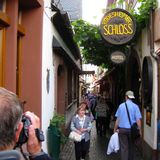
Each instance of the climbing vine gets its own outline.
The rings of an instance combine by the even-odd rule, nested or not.
[[[80,48],[82,55],[82,59],[84,63],[89,63],[100,66],[104,66],[105,68],[109,67],[110,62],[109,61],[107,55],[108,49],[103,40],[100,34],[99,27],[95,25],[93,25],[87,22],[80,19],[72,23],[75,33],[74,39],[78,44],[80,47]]]
[[[100,26],[93,25],[83,20],[80,19],[73,22],[72,23],[73,28],[75,32],[74,39],[78,44],[80,48],[82,54],[82,58],[84,63],[89,63],[107,68],[112,67],[112,65],[113,65],[109,59],[109,56],[112,50],[116,49],[116,47],[106,43],[102,38],[100,34],[99,27]],[[118,3],[116,2],[112,4],[111,8],[116,8],[116,5],[121,6],[122,9],[125,4],[126,10],[127,10],[132,14],[136,21],[137,27],[135,38],[133,39],[131,43],[136,43],[138,36],[139,38],[140,33],[144,27],[146,27],[147,24],[149,19],[150,11],[155,9],[157,6],[157,1],[155,0],[137,0],[134,4],[130,2],[131,3],[126,3],[126,0],[119,0]],[[126,45],[121,45],[123,46],[118,46],[118,49],[120,49],[125,53],[127,49],[128,51],[128,46]],[[134,7],[139,4],[139,7]]]
[[[138,10],[133,10],[132,8],[131,13],[135,18],[138,25],[139,29],[143,29],[146,25],[148,23],[150,11],[156,9],[157,7],[157,0],[139,0],[137,1],[141,4],[138,8]]]

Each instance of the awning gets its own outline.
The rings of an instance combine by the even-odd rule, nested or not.
[[[56,32],[54,36],[53,35],[52,46],[54,51],[56,51],[56,53],[61,54],[63,58],[64,58],[74,66],[78,69],[79,73],[80,73],[82,68],[81,63],[81,58],[80,51],[77,44],[76,43],[73,39],[73,33],[72,29],[68,16],[67,12],[61,11],[57,9],[58,11],[52,16],[51,20],[53,24],[53,28],[54,27]],[[57,35],[59,36],[56,36]]]
[[[55,27],[58,32],[67,46],[70,50],[75,58],[75,59],[79,59],[81,58],[80,51],[78,47],[78,46],[73,39],[73,32],[67,12],[57,11],[57,13],[56,14],[52,16],[51,20]]]

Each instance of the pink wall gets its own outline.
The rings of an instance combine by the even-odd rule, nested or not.
[[[42,97],[41,99],[42,91],[41,83],[42,71],[42,38],[43,16],[43,6],[36,8],[27,8],[22,11],[22,24],[25,29],[25,35],[22,39],[22,50],[20,72],[20,94],[19,96],[21,101],[26,101],[25,110],[30,110],[41,116],[41,109]],[[4,87],[12,91],[16,92],[16,71],[17,49],[17,35],[18,13],[18,0],[7,1],[7,14],[10,19],[10,26],[6,28],[6,51],[4,54]],[[34,2],[39,3],[39,6],[43,4],[43,0],[30,0],[30,7],[36,3]]]
[[[6,49],[4,67],[4,87],[15,92],[16,92],[16,64],[17,46],[17,26],[18,6],[18,2],[17,0],[13,0],[9,2],[11,3],[7,3],[7,14],[10,18],[10,25],[6,30]]]
[[[40,117],[41,113],[41,94],[42,96],[41,90],[41,86],[42,78],[41,80],[42,74],[42,39],[43,13],[43,7],[39,8],[37,8],[32,10],[23,12],[23,20],[22,24],[24,25],[26,30],[26,34],[23,39],[22,50],[23,50],[22,61],[23,66],[21,75],[21,80],[22,84],[21,89],[21,98],[27,102],[25,108],[25,110],[31,110],[37,113]]]

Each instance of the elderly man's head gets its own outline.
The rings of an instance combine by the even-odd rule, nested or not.
[[[2,150],[9,146],[14,145],[15,142],[17,141],[16,136],[16,130],[18,130],[18,126],[20,123],[22,114],[22,110],[18,97],[13,93],[9,91],[4,88],[0,87],[0,150]]]

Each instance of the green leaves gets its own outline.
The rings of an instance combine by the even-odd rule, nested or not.
[[[50,125],[58,128],[62,125],[65,124],[65,119],[64,115],[57,114],[56,113],[50,121]]]
[[[132,14],[135,18],[137,26],[137,31],[135,39],[136,41],[138,37],[143,28],[145,28],[148,23],[149,23],[150,11],[156,9],[157,7],[157,1],[155,0],[139,0],[137,1],[141,4],[140,5],[137,10],[134,10],[134,12]]]
[[[64,133],[65,119],[64,115],[60,114],[55,114],[50,121],[50,127],[52,128],[53,127],[55,132],[60,135],[60,143],[63,144],[66,142],[67,138]]]
[[[149,19],[150,11],[156,9],[157,7],[157,0],[139,0],[137,1],[141,4],[140,5],[137,10],[136,8],[133,13],[133,15],[136,19],[136,21],[141,28],[142,30],[147,24]]]
[[[108,63],[107,55],[108,51],[107,52],[107,47],[100,34],[99,27],[95,25],[93,25],[87,22],[82,20],[83,19],[79,19],[79,20],[72,22],[72,25],[75,32],[74,39],[78,44],[81,50],[82,55],[82,59],[84,63],[90,63],[95,65],[99,65],[99,66],[103,64],[104,63]],[[108,66],[107,64],[106,66]]]

